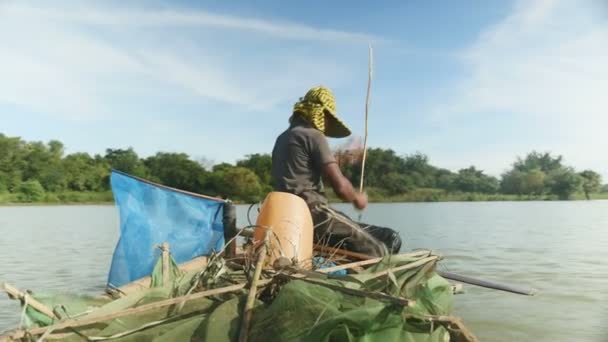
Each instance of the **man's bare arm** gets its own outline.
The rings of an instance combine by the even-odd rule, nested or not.
[[[328,163],[323,166],[324,175],[329,179],[334,191],[342,200],[350,202],[358,209],[364,209],[367,205],[367,197],[365,194],[356,192],[350,181],[344,176],[336,163]]]

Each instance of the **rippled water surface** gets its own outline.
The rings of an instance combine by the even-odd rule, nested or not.
[[[608,341],[608,272],[608,201],[570,202],[503,202],[372,204],[363,214],[362,220],[396,228],[405,240],[404,250],[430,247],[447,257],[441,264],[444,269],[472,276],[537,288],[541,293],[533,298],[468,286],[465,293],[456,297],[455,311],[482,341]],[[21,288],[39,291],[64,291],[93,294],[100,293],[104,287],[113,249],[118,238],[118,213],[113,206],[34,206],[30,207],[0,207],[0,281],[7,281]],[[19,304],[2,296],[0,300],[0,331],[19,324]],[[245,225],[246,207],[239,207],[239,225]],[[348,206],[338,206],[343,210],[356,215]]]

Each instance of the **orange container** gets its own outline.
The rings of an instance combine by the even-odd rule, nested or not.
[[[301,267],[306,268],[310,268],[312,264],[313,250],[313,223],[309,208],[303,199],[293,194],[282,192],[271,192],[266,197],[261,208],[256,224],[254,235],[254,240],[259,241],[263,240],[268,229],[272,231],[270,238],[271,255],[268,264],[273,265],[274,261],[280,257],[285,257],[295,262]]]

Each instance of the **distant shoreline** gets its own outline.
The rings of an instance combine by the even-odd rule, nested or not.
[[[502,201],[560,201],[561,199],[554,195],[546,194],[538,196],[518,195],[503,194],[499,193],[493,194],[460,192],[449,192],[439,189],[426,188],[416,189],[407,193],[391,196],[387,196],[373,188],[369,188],[367,192],[370,203],[405,203],[428,202],[479,202]],[[594,193],[590,194],[590,200],[601,199],[608,199],[608,192]],[[582,200],[586,200],[584,193],[574,193],[570,198],[563,201]],[[340,202],[339,198],[332,192],[328,192],[328,198],[333,202]]]
[[[369,189],[368,194],[370,203],[406,203],[439,202],[491,202],[536,201],[563,201],[553,196],[544,195],[542,196],[524,196],[500,194],[458,193],[446,193],[440,190],[434,189],[418,189],[408,193],[392,196],[384,196],[373,189]],[[17,194],[0,194],[0,207],[29,206],[56,206],[79,205],[114,205],[114,200],[111,192],[73,192],[56,194],[52,193],[47,194],[47,198],[53,199],[49,201],[38,201],[34,202],[20,201]],[[591,200],[604,200],[608,199],[608,192],[590,194]],[[582,201],[586,199],[583,193],[576,193],[569,199],[564,201]],[[333,203],[340,203],[342,202],[333,192],[329,192],[328,199]],[[249,204],[242,201],[234,201],[235,204]]]

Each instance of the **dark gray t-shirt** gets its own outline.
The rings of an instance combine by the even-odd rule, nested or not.
[[[310,206],[320,202],[327,203],[327,199],[324,195],[322,179],[323,165],[336,161],[329,147],[326,137],[318,130],[301,123],[295,123],[277,138],[272,154],[272,177],[275,191],[289,192],[302,197]]]

